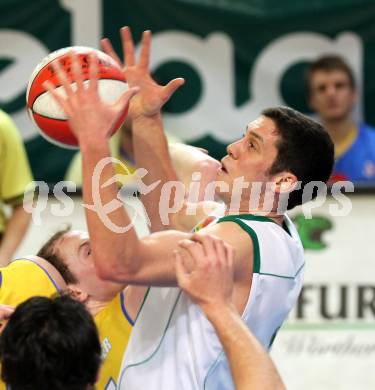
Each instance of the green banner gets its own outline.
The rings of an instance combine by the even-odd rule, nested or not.
[[[177,76],[186,78],[186,84],[165,107],[166,128],[169,132],[187,142],[208,148],[214,156],[219,157],[225,153],[225,145],[242,135],[248,122],[255,118],[264,107],[285,104],[309,114],[303,87],[303,72],[306,64],[324,53],[334,52],[343,56],[354,70],[360,90],[360,98],[355,112],[357,117],[375,125],[375,113],[372,109],[375,99],[375,82],[372,77],[372,71],[375,67],[375,5],[374,1],[342,0],[298,2],[292,1],[187,0],[183,1],[161,0],[32,0],[0,0],[0,107],[12,115],[23,135],[36,179],[55,182],[63,179],[74,152],[53,146],[40,137],[28,118],[25,108],[25,91],[30,74],[39,61],[50,52],[66,46],[79,45],[98,47],[100,38],[106,36],[112,40],[116,48],[120,49],[118,30],[123,25],[130,25],[137,43],[144,29],[153,30],[152,68],[157,79],[164,83]]]

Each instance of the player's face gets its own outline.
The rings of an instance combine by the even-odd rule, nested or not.
[[[325,71],[321,70],[313,73],[310,80],[310,98],[309,102],[312,109],[314,109],[323,121],[336,121],[345,119],[350,115],[356,99],[356,93],[351,86],[349,78],[346,72],[339,70]]]
[[[276,158],[278,153],[276,144],[279,139],[279,135],[277,133],[275,124],[272,119],[262,116],[247,125],[246,131],[242,138],[227,147],[228,155],[221,160],[222,164],[222,168],[218,171],[217,181],[222,181],[228,184],[230,191],[227,193],[219,193],[224,200],[230,199],[233,187],[234,181],[242,176],[247,183],[259,182],[264,183],[270,181],[270,176],[268,172]],[[250,190],[244,189],[243,195],[250,197]]]
[[[90,294],[97,289],[103,282],[97,275],[94,263],[92,258],[90,242],[88,234],[86,232],[78,231],[72,231],[65,234],[60,240],[58,244],[60,253],[63,258],[66,265],[76,278],[81,288],[86,292]]]

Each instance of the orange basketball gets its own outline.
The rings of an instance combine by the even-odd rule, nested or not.
[[[26,96],[27,106],[30,117],[43,137],[55,144],[67,148],[78,148],[78,141],[70,129],[65,113],[52,96],[43,86],[44,81],[48,80],[55,85],[57,90],[63,95],[65,94],[51,63],[58,61],[67,74],[72,81],[71,61],[71,56],[68,54],[72,51],[76,52],[83,71],[84,83],[88,83],[89,74],[88,69],[88,57],[90,53],[94,53],[99,59],[98,91],[102,100],[108,102],[115,102],[128,87],[121,69],[119,65],[109,56],[101,51],[85,47],[74,46],[61,49],[51,53],[38,64],[31,76],[28,84]],[[119,128],[125,119],[127,112],[125,112],[114,128],[113,133]],[[75,89],[75,83],[72,82],[72,88]]]

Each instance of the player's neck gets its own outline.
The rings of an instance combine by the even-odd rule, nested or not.
[[[232,209],[227,209],[225,213],[225,215],[230,215],[249,214],[257,216],[263,216],[271,219],[275,222],[280,225],[282,225],[284,218],[284,214],[281,214],[277,212],[277,207],[276,209],[268,210],[264,210],[266,209],[260,207],[256,208],[249,208],[249,207],[248,203],[247,206],[240,207],[236,210]]]
[[[93,316],[97,315],[98,313],[108,305],[109,301],[104,301],[95,299],[91,297],[89,297],[87,301],[85,303],[86,308],[90,313]]]

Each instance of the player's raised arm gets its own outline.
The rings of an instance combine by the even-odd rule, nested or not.
[[[71,86],[66,73],[58,64],[54,67],[66,96],[57,93],[53,85],[46,81],[45,86],[65,112],[71,128],[78,140],[82,153],[83,175],[83,199],[86,206],[86,216],[94,260],[99,275],[106,279],[121,282],[147,285],[151,282],[158,284],[175,284],[175,278],[172,249],[176,247],[179,239],[187,237],[184,233],[166,233],[162,239],[158,240],[153,237],[140,241],[133,227],[132,222],[122,204],[117,198],[118,194],[118,188],[114,179],[115,173],[110,157],[110,152],[108,139],[112,128],[127,107],[129,101],[137,92],[139,88],[131,88],[121,96],[116,103],[111,104],[101,101],[98,91],[98,59],[92,55],[89,59],[89,85],[87,89],[83,84],[82,71],[79,66],[76,55],[72,52],[73,79],[78,87],[74,90]]]
[[[98,183],[93,183],[92,179],[98,162],[105,158],[110,156],[108,141],[111,129],[127,107],[130,99],[137,93],[137,89],[133,88],[124,93],[115,104],[106,104],[101,101],[98,92],[98,59],[94,56],[90,56],[90,76],[89,85],[86,89],[83,84],[82,72],[79,67],[76,55],[72,52],[73,74],[78,88],[73,91],[66,72],[57,64],[55,68],[62,86],[66,94],[66,98],[56,92],[52,84],[47,81],[45,86],[65,112],[68,118],[70,126],[77,138],[82,152],[83,166],[83,199],[86,205],[94,205],[99,203],[95,197],[99,196],[101,205],[106,205],[117,198],[117,188],[115,183],[106,187],[100,194],[93,194],[93,188],[97,185],[99,189],[109,180],[113,178],[115,174],[112,164],[106,164],[97,179]],[[101,210],[86,209],[86,214],[93,250],[97,255],[98,259],[103,258],[108,260],[108,265],[116,270],[120,263],[115,259],[124,258],[127,250],[131,252],[136,249],[131,245],[121,245],[117,235],[112,232],[102,221],[99,214]],[[132,222],[122,207],[111,213],[111,221],[118,226],[128,226]],[[128,230],[129,242],[137,242],[137,237],[133,228]],[[107,265],[99,262],[99,269]]]
[[[160,185],[150,192],[142,196],[142,200],[152,223],[151,231],[162,231],[165,227],[159,211],[160,207],[165,203],[165,211],[170,205],[169,200],[160,204],[163,184],[167,182],[177,182],[178,178],[171,162],[166,138],[163,129],[163,124],[160,110],[173,94],[184,82],[183,78],[178,78],[171,81],[165,86],[158,85],[151,77],[149,67],[151,36],[151,31],[143,32],[139,61],[136,61],[135,48],[129,27],[125,27],[120,30],[121,34],[124,56],[124,73],[129,86],[136,86],[140,89],[138,94],[132,101],[129,108],[129,115],[132,122],[134,152],[137,165],[146,169],[149,173],[143,180],[145,184],[149,185],[157,180],[161,180]],[[118,61],[119,60],[108,39],[103,39],[102,46],[104,51]],[[181,193],[180,197],[185,195]]]
[[[190,234],[176,231],[168,231],[154,234],[141,240],[137,236],[131,220],[121,202],[117,199],[118,189],[114,179],[115,173],[111,160],[108,139],[112,128],[125,109],[129,101],[137,92],[139,88],[131,88],[121,96],[117,102],[112,104],[101,101],[98,92],[98,65],[96,57],[89,57],[89,85],[86,89],[83,84],[82,71],[79,67],[76,55],[72,53],[73,79],[78,86],[74,91],[64,70],[57,66],[56,72],[67,97],[58,94],[52,85],[47,83],[46,87],[64,110],[72,130],[78,139],[82,154],[83,172],[83,199],[86,205],[86,216],[94,261],[99,275],[105,279],[128,284],[161,285],[176,285],[173,250],[177,248],[178,242],[182,239],[190,237]],[[251,239],[234,224],[223,223],[213,227],[215,233],[236,246],[239,260],[252,258]],[[239,269],[238,274],[243,275],[243,261],[238,261]],[[251,276],[247,274],[247,282]]]

